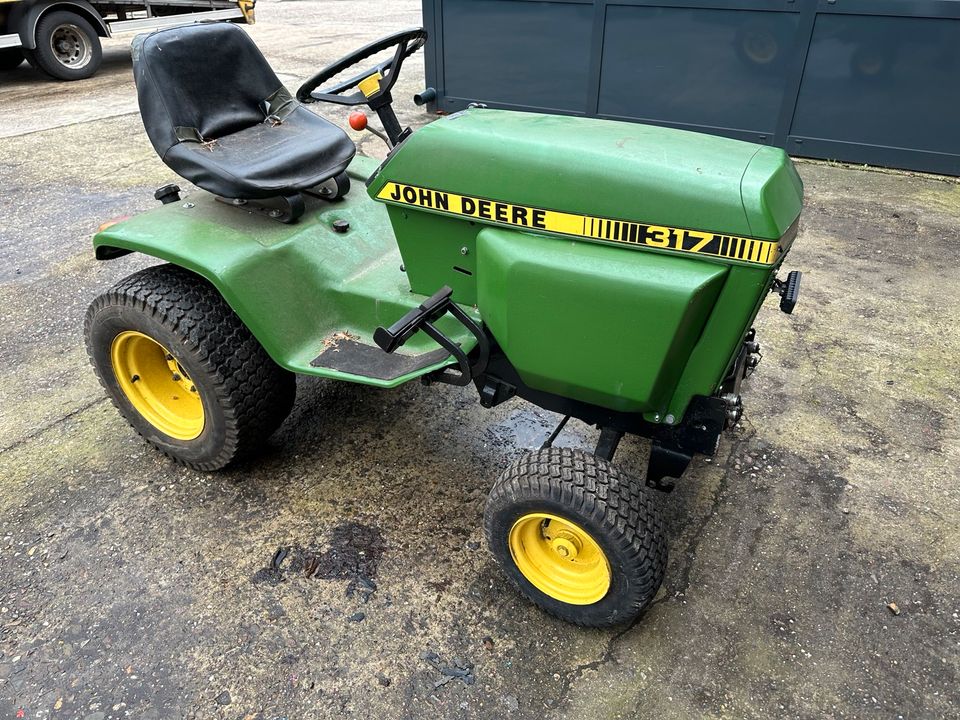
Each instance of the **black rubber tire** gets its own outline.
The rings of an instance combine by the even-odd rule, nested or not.
[[[36,48],[25,52],[26,57],[32,66],[55,79],[67,81],[78,80],[90,77],[99,69],[102,59],[102,50],[101,43],[96,31],[87,19],[73,12],[62,10],[57,10],[43,15],[37,24],[35,34]],[[72,67],[61,64],[51,46],[51,38],[55,30],[62,25],[73,25],[90,47],[91,56],[88,62],[81,67]]]
[[[631,622],[652,602],[663,580],[667,558],[667,547],[659,511],[649,489],[623,476],[614,465],[587,452],[565,448],[547,448],[525,453],[502,473],[492,488],[486,507],[484,521],[487,545],[515,586],[541,608],[561,619],[582,626],[603,627]],[[586,530],[602,548],[610,565],[611,584],[606,596],[592,605],[575,605],[560,601],[542,592],[527,580],[515,563],[509,548],[509,532],[521,516],[535,512],[546,512],[566,518]]]
[[[10,71],[15,69],[21,65],[25,58],[23,52],[20,48],[5,48],[0,50],[0,71]]]
[[[139,434],[168,456],[192,468],[209,472],[253,453],[279,427],[292,408],[296,392],[295,375],[277,365],[209,282],[184,268],[172,265],[159,265],[134,273],[94,300],[86,313],[85,326],[86,348],[97,375],[114,404]],[[113,369],[110,352],[114,337],[129,329],[147,334],[174,354],[198,389],[204,408],[204,429],[194,440],[177,440],[159,431],[134,408],[118,384]]]

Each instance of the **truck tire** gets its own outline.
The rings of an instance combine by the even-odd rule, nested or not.
[[[566,621],[585,626],[602,627],[632,622],[652,601],[663,580],[667,556],[667,546],[658,509],[648,488],[622,475],[614,465],[585,451],[552,447],[526,453],[502,472],[490,493],[485,512],[485,533],[489,549],[518,589],[541,608]]]
[[[58,10],[43,15],[37,24],[35,33],[36,48],[25,52],[28,61],[32,66],[55,79],[69,81],[82,79],[92,76],[99,68],[102,58],[102,47],[96,31],[87,19],[70,11]]]
[[[24,59],[23,51],[19,48],[5,48],[0,50],[0,71],[10,71],[15,69],[21,65]]]
[[[252,454],[283,421],[292,407],[297,387],[294,374],[277,366],[213,286],[199,276],[174,264],[151,267],[129,276],[93,301],[85,317],[85,333],[88,354],[98,377],[110,398],[133,428],[151,444],[170,457],[196,470],[215,471],[242,457]]]

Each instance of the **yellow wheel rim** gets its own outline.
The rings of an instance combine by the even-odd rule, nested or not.
[[[575,605],[589,605],[601,600],[609,591],[611,574],[608,560],[597,542],[579,526],[561,517],[545,513],[526,514],[516,521],[510,531],[508,543],[514,561],[525,578],[541,592],[559,601]]]
[[[149,336],[137,331],[125,331],[115,337],[111,346],[111,361],[118,384],[126,397],[139,414],[158,430],[172,438],[180,440],[192,440],[200,435],[204,426],[204,411],[199,392],[181,365],[167,349]]]

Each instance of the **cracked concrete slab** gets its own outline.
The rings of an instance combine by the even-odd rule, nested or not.
[[[486,492],[507,461],[545,438],[556,418],[517,401],[484,412],[468,389],[407,387],[390,392],[301,379],[295,411],[259,458],[220,474],[198,474],[173,464],[142,445],[106,400],[87,365],[82,340],[82,314],[93,295],[149,261],[135,256],[97,264],[89,237],[100,221],[149,208],[154,188],[174,179],[152,152],[137,117],[127,44],[111,40],[100,76],[71,86],[46,83],[24,68],[0,79],[0,179],[4,220],[0,233],[0,478],[0,520],[0,711],[40,718],[575,718],[935,718],[956,716],[960,700],[960,505],[958,419],[960,338],[955,318],[960,272],[952,261],[960,236],[960,186],[940,180],[802,162],[808,204],[789,266],[805,270],[801,304],[790,318],[768,303],[758,321],[765,359],[747,385],[745,419],[710,461],[700,458],[673,494],[660,498],[671,536],[668,576],[652,608],[632,627],[599,632],[570,627],[541,613],[512,591],[483,548],[480,524]],[[321,1],[259,4],[260,23],[249,30],[290,86],[364,41],[419,22],[419,2]],[[396,97],[405,123],[429,122],[408,100],[423,84],[420,58],[407,63]],[[445,682],[421,652],[472,667],[475,683]],[[626,439],[616,462],[641,478],[647,451],[642,440]],[[563,444],[590,449],[597,432],[572,422],[560,437]],[[378,139],[351,133],[367,154],[383,156]],[[366,574],[359,585],[341,569],[357,566]],[[291,550],[274,569],[278,547]]]

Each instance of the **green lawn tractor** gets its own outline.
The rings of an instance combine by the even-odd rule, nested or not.
[[[169,168],[202,189],[183,197],[175,184],[159,188],[155,210],[103,226],[94,239],[97,259],[138,251],[165,262],[129,276],[92,302],[84,323],[88,350],[101,383],[122,414],[150,444],[193,469],[215,470],[256,449],[285,419],[294,401],[296,373],[391,389],[407,381],[475,387],[484,408],[519,397],[563,417],[541,447],[518,458],[495,480],[483,520],[489,549],[520,591],[550,613],[581,625],[600,626],[630,622],[651,602],[663,579],[667,548],[654,497],[685,471],[694,454],[714,454],[722,432],[741,417],[741,383],[761,357],[752,324],[767,294],[775,291],[787,313],[797,301],[800,274],[776,277],[796,234],[803,185],[788,157],[778,149],[656,126],[475,108],[439,119],[416,132],[403,128],[393,110],[391,92],[405,59],[427,40],[422,28],[399,32],[361,49],[313,76],[292,96],[242,29],[220,23],[171,29],[140,37],[134,44],[134,68],[144,129]],[[304,107],[317,101],[367,107],[378,115],[390,152],[382,164],[360,156],[344,131]],[[612,463],[619,441],[627,432],[651,440],[646,483],[625,475]],[[599,429],[594,453],[553,445],[570,416]],[[367,116],[354,112],[350,125],[363,129]]]

